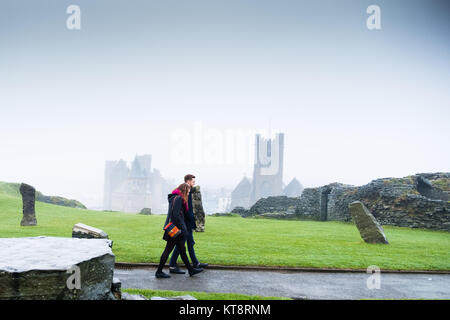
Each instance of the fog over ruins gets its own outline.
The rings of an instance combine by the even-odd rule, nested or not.
[[[83,10],[92,17],[83,22],[81,30],[71,31],[65,27],[65,11],[56,4],[48,4],[48,10],[34,2],[26,3],[10,1],[0,13],[1,21],[10,21],[7,26],[0,27],[2,46],[0,64],[0,101],[1,181],[30,183],[46,195],[57,195],[79,200],[89,208],[102,210],[104,205],[105,161],[125,161],[130,172],[126,174],[124,163],[118,165],[124,176],[131,174],[135,156],[152,155],[150,179],[164,179],[172,187],[178,185],[186,173],[195,173],[206,202],[207,213],[228,206],[232,198],[246,206],[255,191],[265,193],[264,181],[254,174],[255,133],[262,129],[277,128],[284,136],[282,187],[277,177],[277,194],[296,177],[289,189],[316,187],[336,182],[361,186],[379,177],[404,177],[416,173],[449,171],[450,149],[443,147],[442,141],[449,141],[450,93],[447,87],[450,77],[450,54],[448,36],[448,20],[443,10],[403,1],[385,2],[384,9],[392,15],[380,31],[368,30],[364,5],[292,1],[274,10],[268,2],[252,5],[244,2],[229,6],[202,0],[180,4],[180,11],[167,2],[144,2],[132,7],[125,3],[109,6],[108,14],[104,15],[104,6],[93,2],[83,3]],[[201,139],[204,144],[219,145],[216,134],[241,129],[253,131],[250,146],[236,154],[250,156],[249,161],[207,162],[207,157],[183,139]],[[173,159],[172,150],[192,146],[192,156]],[[231,196],[239,184],[243,199]],[[124,197],[129,187],[123,186],[125,193],[115,190],[115,198]],[[137,184],[138,178],[127,176],[128,184]],[[174,133],[181,131],[188,133],[173,140]],[[201,134],[196,134],[198,121],[202,124]],[[328,18],[329,7],[333,7],[333,19]],[[28,31],[37,27],[38,31],[30,37]],[[219,149],[228,157],[230,148]],[[8,16],[8,12],[17,12],[15,19]]]
[[[300,196],[303,188],[300,182],[295,178],[286,186],[283,181],[284,151],[284,133],[277,133],[273,139],[265,138],[260,134],[256,134],[255,141],[253,178],[251,180],[244,176],[240,182],[231,193],[223,188],[218,190],[212,190],[206,186],[203,190],[206,214],[220,212],[228,212],[237,207],[248,208],[261,198],[283,195],[294,197]],[[167,195],[176,185],[165,180],[161,175],[160,171],[152,167],[152,155],[136,155],[130,166],[123,159],[106,161],[105,168],[103,210],[138,213],[145,209],[150,209],[154,213],[164,214],[167,210]]]

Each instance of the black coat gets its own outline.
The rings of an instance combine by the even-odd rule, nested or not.
[[[169,194],[168,197],[169,204],[168,213],[164,226],[165,227],[169,222],[171,222],[182,231],[182,234],[177,237],[183,236],[187,234],[187,227],[185,221],[186,210],[184,205],[183,200],[180,196],[173,194]],[[167,234],[167,232],[164,232],[163,239],[167,241],[171,238]]]

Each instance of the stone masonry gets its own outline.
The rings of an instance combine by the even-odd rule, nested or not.
[[[260,200],[248,210],[239,214],[247,216],[276,213],[295,217],[321,221],[351,221],[351,214],[349,208],[349,204],[355,201],[361,201],[373,215],[380,224],[407,227],[450,231],[450,208],[449,204],[450,186],[450,173],[422,173],[401,178],[388,178],[376,179],[363,186],[356,186],[334,183],[316,188],[306,188],[300,197],[293,198],[285,197],[271,197]]]

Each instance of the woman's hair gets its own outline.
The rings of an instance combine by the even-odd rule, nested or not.
[[[179,185],[177,189],[180,190],[180,191],[182,195],[182,197],[187,203],[188,199],[188,195],[190,190],[190,186],[186,183],[183,183]]]

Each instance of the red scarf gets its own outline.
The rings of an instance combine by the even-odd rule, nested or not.
[[[189,209],[188,204],[185,199],[184,199],[180,190],[178,189],[176,189],[172,191],[172,195],[173,194],[181,196],[182,199],[185,206],[186,212],[189,212]]]

